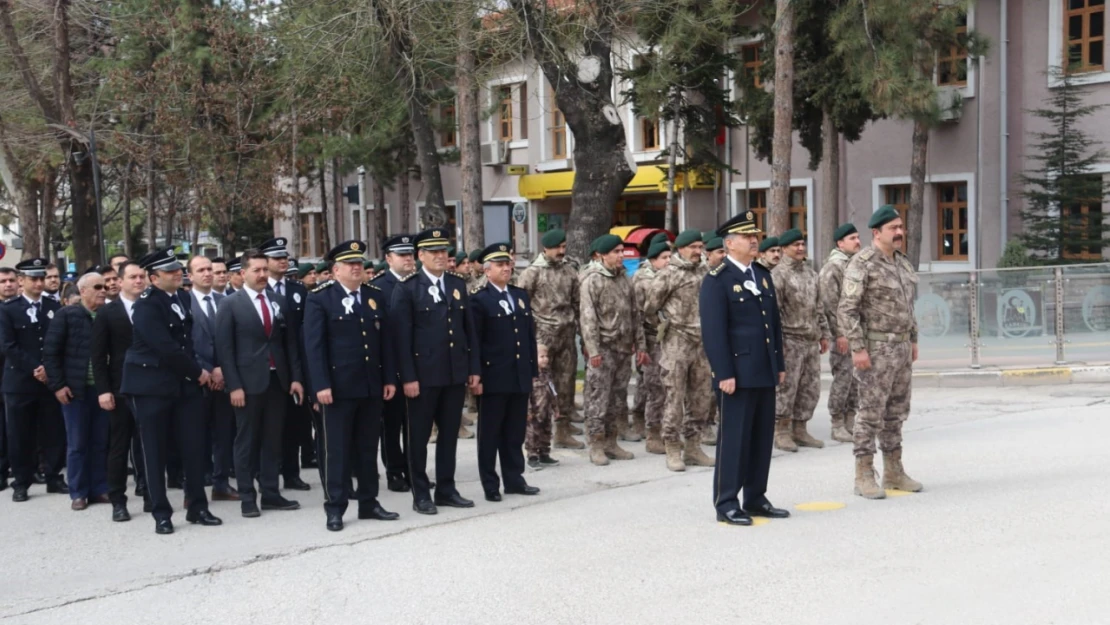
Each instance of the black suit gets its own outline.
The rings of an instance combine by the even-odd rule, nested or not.
[[[123,363],[126,352],[132,344],[132,324],[121,296],[100,309],[94,321],[90,355],[97,395],[110,393],[114,395],[115,409],[109,414],[109,446],[107,474],[110,500],[114,503],[126,504],[127,469],[129,452],[134,466],[136,484],[145,484],[145,468],[139,431],[128,401],[120,393],[123,376]]]
[[[309,401],[298,405],[290,397],[287,406],[283,437],[282,468],[282,476],[287,480],[299,477],[302,456],[305,460],[315,455],[312,433],[314,419]],[[270,283],[270,288],[285,299],[287,307],[287,323],[291,332],[297,337],[297,348],[300,362],[306,361],[301,335],[305,308],[309,294],[303,284],[287,279],[278,282]]]
[[[228,394],[223,391],[206,391],[204,395],[203,408],[206,426],[206,474],[212,477],[214,491],[228,491],[229,477],[233,464],[233,444],[236,430],[235,419]],[[212,300],[203,302],[204,294],[193,291],[190,299],[194,321],[193,332],[193,343],[198,361],[203,369],[210,372],[221,366],[216,353],[216,312],[224,299],[223,295],[213,292],[208,293]],[[210,304],[213,315],[209,316],[206,309]]]
[[[388,478],[401,478],[408,482],[407,461],[403,444],[405,427],[407,422],[405,397],[399,390],[394,398],[384,403],[381,442],[381,458]],[[401,282],[390,269],[371,280],[371,285],[381,290],[386,305],[391,304],[394,288]],[[397,377],[393,382],[400,390],[400,381]]]
[[[285,300],[267,288],[268,305],[264,312],[269,318],[270,332],[266,332],[264,320],[249,290],[244,289],[223,300],[216,318],[216,354],[223,371],[228,393],[242,389],[247,397],[244,408],[234,408],[237,426],[235,441],[235,470],[241,501],[251,501],[255,498],[254,477],[256,471],[263,500],[280,498],[278,476],[281,459],[283,426],[291,383],[302,381],[297,337],[290,326],[289,311]]]

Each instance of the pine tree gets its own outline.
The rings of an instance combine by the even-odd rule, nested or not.
[[[1029,111],[1047,124],[1048,130],[1030,133],[1035,140],[1028,157],[1039,166],[1020,175],[1023,187],[1022,228],[1021,239],[1036,260],[1047,263],[1080,262],[1091,256],[1101,257],[1104,214],[1101,209],[1102,199],[1108,194],[1100,174],[1092,174],[1093,165],[1106,159],[1106,152],[1098,147],[1099,143],[1083,132],[1081,121],[1105,107],[1085,103],[1086,89],[1075,83],[1073,76],[1056,67],[1049,70],[1058,86],[1052,89],[1043,107]]]

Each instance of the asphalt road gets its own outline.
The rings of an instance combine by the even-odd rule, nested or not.
[[[0,572],[0,622],[24,625],[72,623],[265,623],[269,625],[327,623],[723,623],[728,621],[803,624],[1089,624],[1110,622],[1110,500],[1105,493],[1110,464],[1110,385],[1074,385],[1061,388],[921,389],[906,429],[906,469],[927,486],[925,492],[873,502],[852,496],[852,458],[849,444],[775,457],[769,496],[776,505],[794,510],[794,517],[745,529],[716,524],[710,500],[710,469],[668,473],[660,456],[648,456],[634,443],[637,459],[595,469],[581,453],[561,451],[562,466],[526,476],[544,491],[538,498],[508,497],[499,505],[480,500],[473,440],[460,443],[460,491],[479,502],[469,511],[443,509],[437,517],[416,516],[406,495],[383,494],[384,506],[403,514],[397,523],[358,521],[349,510],[345,532],[326,532],[318,485],[301,499],[303,510],[241,519],[237,504],[212,504],[226,524],[216,529],[191,526],[176,514],[177,534],[159,538],[148,516],[113,525],[107,505],[72,513],[64,496],[47,496],[36,486],[29,503],[14,505],[6,491],[0,499],[0,532],[5,544]],[[827,440],[829,422],[822,406],[811,429]],[[829,511],[801,511],[795,506],[819,502],[845,506]]]

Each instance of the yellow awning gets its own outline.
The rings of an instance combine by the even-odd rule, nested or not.
[[[530,200],[541,200],[553,197],[570,197],[576,172],[566,171],[523,175],[519,177],[518,186],[519,195]],[[666,168],[662,166],[641,166],[625,189],[625,193],[666,193],[667,181]],[[713,189],[715,181],[713,176],[691,176],[688,183],[686,174],[680,172],[676,176],[676,187],[691,189]]]

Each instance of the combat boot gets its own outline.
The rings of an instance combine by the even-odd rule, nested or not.
[[[474,433],[467,429],[467,428],[461,421],[458,432],[458,439],[471,439],[475,437]]]
[[[701,444],[709,446],[716,446],[718,438],[718,430],[716,424],[709,423],[703,428],[700,440]]]
[[[685,443],[684,456],[684,462],[690,466],[698,466],[711,467],[715,466],[715,461],[701,450],[700,436],[692,438],[688,438]]]
[[[798,448],[792,436],[792,421],[788,419],[776,419],[774,429],[774,444],[775,448],[785,451],[792,452],[796,452]]]
[[[646,452],[652,454],[665,454],[665,444],[661,437],[661,426],[652,426],[648,428],[647,433],[645,449]]]
[[[462,416],[461,423],[465,426],[474,426],[476,422],[477,413],[475,412],[465,411]]]
[[[630,442],[638,442],[642,440],[642,436],[637,433],[632,425],[623,419],[618,421],[617,425],[619,440]]]
[[[585,433],[583,429],[577,426],[573,421],[567,420],[569,428],[569,432],[573,435],[582,435]]]
[[[601,466],[605,466],[609,464],[609,459],[605,452],[605,441],[601,436],[596,436],[590,438],[589,449],[589,459],[594,465]]]
[[[634,458],[634,454],[623,449],[618,446],[616,432],[606,435],[605,442],[604,453],[609,459],[616,460],[630,460]]]
[[[904,471],[901,459],[902,455],[902,449],[891,452],[883,452],[884,468],[882,479],[883,488],[887,488],[901,491],[912,492],[918,492],[922,490],[923,485],[909,477]]]
[[[831,435],[834,440],[847,443],[853,442],[853,438],[852,434],[845,426],[846,417],[843,415],[834,415],[832,418],[832,428]]]
[[[798,447],[824,448],[824,442],[811,436],[807,431],[807,421],[792,421],[793,433],[793,438]]]
[[[873,455],[856,456],[856,470],[854,490],[855,494],[868,499],[884,499],[886,495],[885,491],[880,488],[876,480],[873,464]]]
[[[553,443],[554,447],[566,449],[584,449],[586,445],[572,436],[569,422],[565,420],[556,422],[556,428]]]
[[[686,471],[686,466],[682,457],[682,444],[677,441],[665,441],[666,462],[666,466],[670,471],[677,472]]]
[[[852,411],[845,414],[845,426],[846,430],[850,433],[854,433],[854,428],[856,416],[856,412]]]
[[[646,427],[644,415],[642,413],[638,414],[634,414],[632,420],[632,429],[639,438],[636,440],[642,440],[646,435]]]

